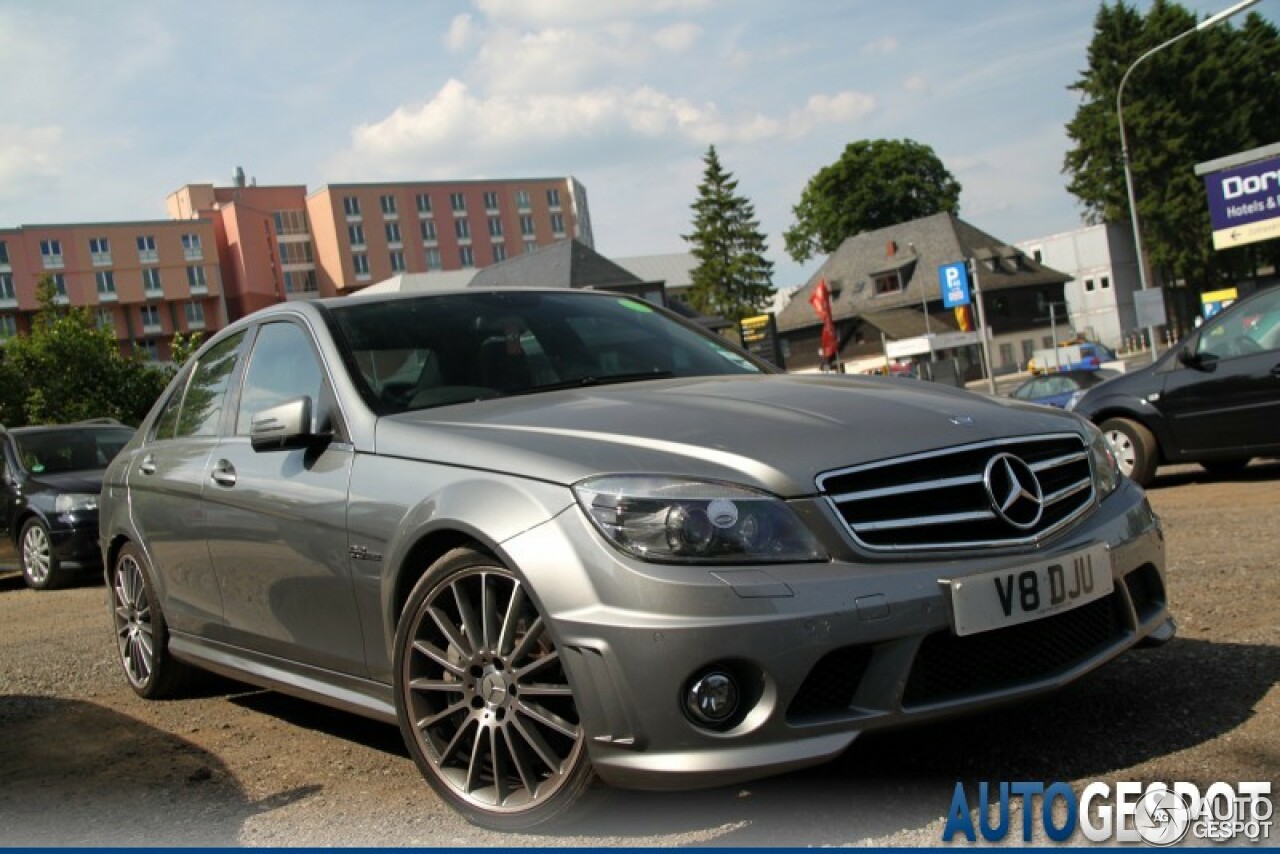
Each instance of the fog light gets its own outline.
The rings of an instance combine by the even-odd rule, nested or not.
[[[740,690],[732,675],[722,670],[710,670],[697,677],[690,683],[686,697],[686,709],[694,721],[704,725],[715,726],[722,724],[731,719],[738,709],[740,698]]]

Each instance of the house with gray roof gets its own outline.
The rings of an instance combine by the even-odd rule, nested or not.
[[[1069,276],[1041,264],[1009,244],[946,212],[847,238],[778,314],[777,324],[789,370],[817,369],[821,322],[808,299],[822,278],[832,293],[832,311],[840,344],[839,359],[850,370],[865,369],[891,354],[954,359],[959,373],[969,380],[981,375],[980,347],[963,333],[957,312],[943,306],[938,267],[970,259],[984,298],[986,322],[992,333],[991,352],[996,374],[1017,370],[1039,348],[1052,345],[1048,306],[1063,302],[1063,290]],[[976,329],[976,309],[971,316],[971,329]]]

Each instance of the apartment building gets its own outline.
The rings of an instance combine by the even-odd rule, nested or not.
[[[590,246],[593,242],[585,188],[572,177],[458,181],[331,184],[308,194],[304,185],[258,186],[237,170],[233,187],[186,185],[168,197],[168,213],[176,219],[207,218],[214,224],[231,318],[237,318],[270,304],[290,299],[344,295],[399,274],[481,268],[571,237]]]
[[[92,309],[100,327],[111,329],[125,354],[139,349],[155,360],[169,360],[172,336],[178,332],[213,332],[227,323],[214,224],[208,219],[194,219],[47,225],[28,225],[0,230],[0,340],[27,330],[38,307],[37,286],[46,274],[53,280],[59,303]]]

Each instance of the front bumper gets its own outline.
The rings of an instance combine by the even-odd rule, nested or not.
[[[1165,598],[1163,534],[1143,492],[1128,481],[1081,522],[1035,554],[970,554],[962,558],[880,561],[843,553],[826,563],[728,568],[651,565],[629,560],[602,541],[575,505],[546,524],[503,543],[511,564],[522,571],[551,626],[574,692],[596,771],[609,783],[623,787],[669,789],[723,785],[822,762],[841,753],[864,731],[967,712],[1057,688],[1089,672],[1145,638],[1167,640],[1173,629]],[[1050,557],[1099,541],[1109,544],[1115,590],[1108,598],[1022,625],[957,638],[951,630],[949,604],[940,581]],[[719,732],[696,726],[684,712],[683,696],[691,676],[712,663],[726,663],[752,685],[750,710],[728,730]]]
[[[98,539],[98,529],[97,514],[93,513],[91,518],[87,518],[88,514],[79,514],[73,522],[60,522],[56,519],[51,520],[49,530],[51,550],[54,556],[63,564],[88,569],[101,569],[101,554]]]

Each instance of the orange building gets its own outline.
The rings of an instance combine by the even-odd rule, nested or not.
[[[213,332],[228,323],[213,222],[206,218],[181,221],[172,220],[24,226],[0,230],[0,340],[29,329],[32,315],[39,307],[36,289],[41,278],[47,274],[56,286],[59,303],[92,308],[101,327],[111,328],[124,353],[140,348],[153,359],[166,360],[170,358],[170,343],[175,332]]]
[[[176,219],[207,218],[215,225],[221,266],[225,273],[228,308],[233,319],[282,300],[347,294],[400,273],[418,273],[483,267],[570,237],[593,246],[585,188],[572,177],[465,181],[332,184],[308,194],[303,185],[269,186],[246,185],[239,169],[234,186],[186,185],[168,197],[168,213]]]

